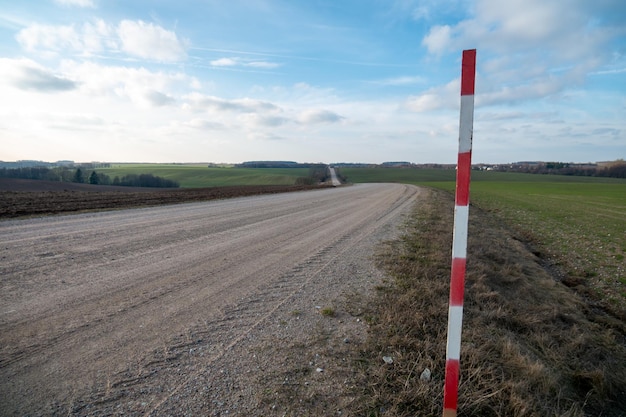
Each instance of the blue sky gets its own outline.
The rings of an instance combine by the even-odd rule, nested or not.
[[[240,162],[250,160],[292,160],[302,162],[361,162],[408,161],[418,163],[455,163],[458,139],[460,60],[463,49],[477,49],[477,66],[473,163],[502,163],[527,160],[588,162],[626,158],[626,4],[621,0],[306,0],[133,0],[0,0],[0,160],[38,159],[43,160],[170,162]]]

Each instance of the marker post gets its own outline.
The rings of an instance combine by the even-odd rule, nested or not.
[[[476,49],[463,51],[462,61],[461,94],[458,158],[456,178],[455,212],[454,217],[450,295],[448,321],[443,417],[456,417],[457,412],[458,389],[460,369],[460,355],[466,261],[469,207],[469,190],[470,180],[474,103]]]

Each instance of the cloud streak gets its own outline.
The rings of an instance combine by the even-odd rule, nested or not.
[[[299,123],[307,125],[322,124],[331,124],[338,123],[345,119],[344,117],[332,111],[320,109],[310,109],[304,111],[300,113],[297,119]]]
[[[187,103],[186,107],[191,110],[196,112],[207,111],[224,111],[240,113],[271,112],[280,111],[279,107],[269,102],[249,98],[235,99],[225,99],[214,96],[204,95],[200,93],[192,93],[185,97]]]
[[[87,56],[105,52],[113,54],[124,53],[131,57],[167,62],[176,62],[185,60],[187,56],[188,42],[178,37],[175,32],[167,30],[160,26],[140,20],[122,20],[116,27],[99,19],[93,22],[88,22],[81,25],[52,25],[32,24],[20,30],[15,37],[19,44],[26,50],[33,53],[52,54],[64,54],[68,53]]]
[[[95,2],[92,0],[54,0],[54,2],[62,6],[71,7],[93,8],[97,7],[96,6]]]
[[[55,73],[31,60],[25,59],[12,60],[0,58],[0,76],[7,84],[19,89],[23,90],[46,93],[64,92],[74,90],[78,88],[79,84],[75,81],[65,76]]]
[[[23,67],[21,76],[16,79],[15,85],[23,89],[30,90],[34,90],[42,92],[54,92],[74,90],[76,87],[76,83],[70,80],[57,76],[39,68],[31,67]]]
[[[259,69],[264,69],[268,70],[277,68],[283,65],[278,63],[273,62],[256,60],[245,59],[238,57],[225,57],[209,61],[210,65],[214,67],[230,68],[239,67],[244,67]]]

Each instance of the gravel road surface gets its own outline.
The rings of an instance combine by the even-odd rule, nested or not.
[[[383,276],[371,259],[381,241],[394,237],[420,191],[417,187],[395,184],[364,184],[324,190],[270,195],[120,211],[2,221],[0,225],[0,415],[281,415],[295,407],[338,410],[350,399],[336,383],[349,369],[341,365],[346,344],[360,343],[367,327],[350,306],[355,298],[371,289]],[[303,405],[281,402],[287,385]],[[290,374],[296,385],[289,385]]]

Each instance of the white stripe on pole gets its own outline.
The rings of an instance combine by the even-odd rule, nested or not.
[[[467,241],[466,237],[468,233],[468,228],[469,206],[455,206],[455,216],[453,236],[452,258],[465,258],[466,256]]]
[[[463,315],[463,306],[449,306],[449,327],[450,331],[448,335],[447,350],[447,357],[450,359],[460,360],[460,350],[461,334]]]
[[[474,94],[461,96],[460,119],[459,146],[459,153],[471,152],[472,142],[473,119],[474,109]]]

